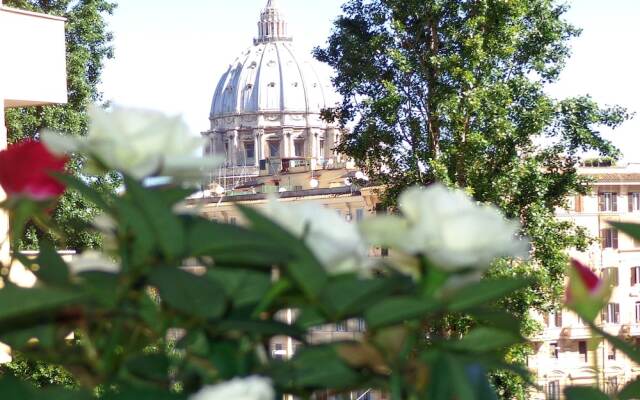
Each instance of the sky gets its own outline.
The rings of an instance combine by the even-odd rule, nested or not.
[[[257,20],[267,0],[183,0],[179,2],[166,0],[120,0],[114,16],[109,19],[110,29],[114,34],[115,58],[107,63],[103,76],[102,88],[105,99],[121,105],[162,111],[169,114],[182,114],[194,134],[209,129],[208,116],[212,98],[219,78],[238,55],[252,45],[252,40],[257,34]],[[573,54],[559,82],[549,88],[549,93],[558,98],[588,94],[603,104],[619,104],[640,113],[640,0],[568,0],[572,8],[566,17],[573,24],[583,29],[582,35],[571,43]],[[310,53],[315,46],[324,45],[331,31],[333,22],[340,13],[343,0],[279,0],[280,7],[285,11],[289,24],[289,30],[299,51]],[[640,162],[640,115],[614,132],[603,131],[622,151],[626,162]]]

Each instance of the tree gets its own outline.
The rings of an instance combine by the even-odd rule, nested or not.
[[[614,129],[630,117],[624,108],[616,106],[603,108],[588,96],[555,100],[545,92],[545,87],[557,80],[570,54],[569,42],[581,32],[563,19],[568,7],[554,0],[350,0],[345,5],[325,48],[316,48],[315,57],[337,69],[334,83],[344,100],[337,108],[325,112],[327,119],[337,119],[343,124],[353,123],[354,127],[339,146],[339,150],[355,158],[374,182],[384,186],[387,203],[393,204],[398,193],[408,186],[441,181],[448,185],[463,188],[479,201],[497,204],[509,217],[519,218],[532,242],[532,261],[524,264],[497,263],[492,275],[526,275],[533,279],[532,287],[503,303],[514,313],[525,313],[532,308],[543,310],[553,307],[561,291],[567,263],[566,248],[584,248],[589,240],[583,231],[570,224],[555,221],[554,210],[565,205],[567,196],[589,191],[589,180],[577,173],[576,166],[584,152],[594,152],[600,156],[617,158],[620,152],[597,130],[603,126]],[[505,398],[515,398],[518,394],[506,389]],[[451,321],[448,327],[461,328]]]
[[[42,129],[50,129],[73,135],[84,135],[87,130],[87,108],[90,104],[102,101],[102,96],[98,88],[105,61],[113,57],[112,36],[107,27],[106,16],[112,14],[116,4],[108,0],[6,0],[5,5],[12,7],[67,17],[66,35],[68,87],[68,104],[61,105],[8,110],[6,118],[10,144],[29,138],[37,138]],[[95,217],[97,209],[76,194],[68,193],[60,201],[52,216],[63,230],[64,240],[57,240],[60,247],[79,250],[99,246],[99,237],[86,230],[86,223]],[[23,243],[23,248],[36,249],[40,238],[47,235],[32,225],[27,229]],[[117,176],[105,176],[95,180],[94,187],[106,192],[112,192],[119,183]],[[77,174],[81,172],[83,160],[75,157],[68,167]]]

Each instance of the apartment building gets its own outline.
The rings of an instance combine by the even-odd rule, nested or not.
[[[567,209],[558,210],[557,218],[564,221],[571,221],[585,228],[591,236],[599,239],[585,252],[572,251],[571,256],[579,259],[603,277],[608,277],[614,285],[613,294],[609,303],[596,322],[609,333],[633,342],[640,344],[640,243],[619,232],[609,224],[613,221],[640,223],[640,164],[630,164],[625,166],[608,166],[581,168],[580,173],[591,177],[595,180],[591,194],[571,198]],[[563,398],[562,392],[566,386],[598,386],[607,393],[615,393],[628,382],[640,377],[640,368],[606,342],[594,340],[589,329],[578,316],[565,310],[560,310],[538,318],[545,327],[544,331],[533,339],[535,354],[529,358],[528,363],[541,389],[531,394],[531,400],[555,400]]]

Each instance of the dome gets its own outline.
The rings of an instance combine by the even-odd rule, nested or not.
[[[309,56],[302,55],[296,51],[292,39],[288,34],[288,25],[281,10],[277,6],[275,0],[269,0],[262,12],[258,24],[258,38],[254,40],[254,46],[243,52],[230,66],[220,79],[214,95],[210,115],[211,119],[233,115],[254,114],[269,112],[320,113],[323,109],[334,106],[338,101],[338,97],[333,89],[328,73],[324,72],[323,66]]]
[[[328,74],[320,72],[325,68],[310,57],[299,54],[291,41],[257,41],[255,45],[241,54],[233,63],[219,81],[214,97],[211,110],[211,119],[230,115],[253,114],[269,112],[320,113],[323,109],[335,106],[338,101],[338,97],[333,88]]]
[[[207,139],[205,154],[221,156],[227,159],[224,168],[249,167],[264,168],[267,160],[292,160],[315,165],[339,160],[341,156],[335,151],[343,133],[337,124],[325,121],[321,116],[322,109],[334,107],[340,101],[332,86],[329,69],[313,59],[297,52],[287,31],[288,26],[283,14],[274,0],[270,0],[262,11],[258,25],[258,36],[251,47],[243,52],[229,67],[219,80],[213,99],[209,117],[211,124],[210,130],[202,133]]]

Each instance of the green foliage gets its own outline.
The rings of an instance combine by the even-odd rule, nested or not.
[[[83,0],[72,2],[68,0],[5,0],[4,5],[12,7],[67,17],[66,32],[68,91],[68,104],[63,106],[52,106],[7,110],[6,121],[10,144],[29,138],[37,138],[42,130],[48,128],[74,135],[85,135],[88,122],[86,111],[87,105],[102,100],[98,87],[105,60],[112,58],[113,54],[111,46],[112,36],[107,29],[105,17],[113,12],[115,3],[105,0]],[[66,240],[61,241],[59,237],[40,230],[33,224],[26,225],[24,235],[17,236],[15,249],[37,249],[43,240],[55,240],[59,248],[80,250],[86,248],[98,247],[101,243],[99,236],[88,229],[87,225],[96,215],[97,209],[93,207],[78,193],[70,192],[64,195],[51,215],[63,233]],[[40,362],[36,364],[19,361],[7,367],[17,376],[33,380],[42,385],[60,383],[60,376],[67,376],[64,372]],[[97,178],[92,183],[93,187],[103,192],[113,192],[119,183],[116,175]],[[82,159],[74,158],[68,167],[78,175],[82,167]]]
[[[50,129],[72,135],[84,135],[87,131],[88,119],[86,110],[90,104],[101,101],[101,94],[98,89],[105,61],[113,57],[112,34],[107,30],[106,16],[111,14],[116,6],[110,0],[82,0],[78,1],[60,0],[8,0],[3,3],[7,6],[66,17],[67,74],[68,78],[68,104],[62,105],[7,110],[6,117],[9,141],[13,143],[29,138],[38,138],[43,129]],[[42,238],[55,240],[59,248],[74,249],[96,248],[101,244],[99,236],[88,230],[86,224],[95,217],[97,210],[89,205],[84,198],[76,193],[68,193],[62,198],[53,212],[53,218],[57,221],[64,234],[65,240],[42,231],[32,224],[28,226],[20,244],[20,249],[37,249]],[[106,192],[113,192],[120,182],[116,174],[95,179],[92,183],[94,187]],[[82,158],[74,158],[68,168],[76,174],[80,174],[83,162]]]
[[[429,398],[496,399],[486,372],[499,367],[526,376],[505,359],[510,347],[524,342],[516,319],[490,305],[528,284],[527,280],[504,278],[472,283],[443,291],[443,286],[457,272],[447,272],[425,262],[418,280],[399,275],[392,269],[381,267],[374,276],[362,277],[352,273],[329,274],[305,243],[259,212],[246,208],[241,209],[250,224],[244,227],[216,223],[195,215],[174,213],[173,208],[187,192],[179,188],[145,187],[126,177],[122,196],[101,193],[80,179],[61,177],[73,192],[80,193],[114,221],[113,245],[108,255],[119,261],[119,270],[78,271],[75,263],[66,264],[47,243],[35,260],[21,260],[41,278],[33,289],[17,288],[8,283],[0,291],[0,339],[23,356],[0,377],[0,396],[60,399],[87,399],[99,389],[104,399],[185,399],[203,387],[240,376],[261,375],[271,378],[277,391],[307,397],[320,389],[340,393],[371,388],[391,393],[394,400]],[[308,340],[312,327],[363,318],[369,326],[362,339],[315,345]],[[423,331],[443,314],[460,313],[479,322],[467,334],[453,337],[446,332],[434,332],[427,339]],[[267,358],[272,338],[290,336],[304,345],[290,361]],[[293,324],[283,323],[276,315],[293,307],[302,313]],[[41,390],[12,380],[7,373],[24,376],[28,366],[27,379],[51,388]],[[39,372],[44,362],[62,366],[44,383]],[[182,267],[188,260],[199,260],[200,267],[190,270]],[[304,280],[300,270],[317,279],[312,283]],[[61,390],[60,386],[75,387],[74,391]],[[280,271],[274,279],[273,269]]]
[[[426,185],[436,181],[463,188],[479,201],[496,204],[510,217],[523,221],[523,233],[532,240],[532,261],[528,264],[498,263],[490,275],[496,277],[529,277],[533,285],[502,302],[512,312],[523,315],[531,308],[546,310],[554,306],[562,290],[568,248],[583,249],[590,242],[584,231],[570,223],[555,221],[555,208],[564,206],[568,195],[587,193],[589,180],[577,173],[576,166],[583,152],[592,152],[614,161],[620,153],[600,132],[600,127],[616,128],[631,116],[621,107],[601,107],[588,96],[556,100],[545,93],[545,87],[557,80],[570,53],[569,42],[581,32],[563,19],[568,7],[556,0],[471,1],[453,0],[350,0],[345,5],[325,48],[316,48],[316,57],[338,70],[334,83],[345,100],[338,108],[325,111],[325,117],[355,126],[339,146],[339,150],[355,158],[375,184],[384,185],[387,203],[393,204],[402,190],[413,185]]]

